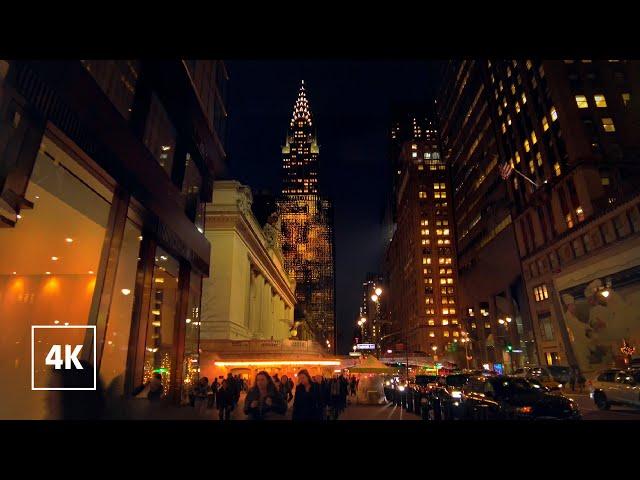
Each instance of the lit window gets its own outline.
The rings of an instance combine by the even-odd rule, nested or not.
[[[552,106],[550,110],[550,114],[551,114],[552,121],[556,121],[558,117],[557,111],[556,110],[554,106]]]
[[[548,121],[545,115],[542,119],[542,121],[543,131],[547,131],[549,127]]]
[[[575,98],[578,108],[582,109],[587,108],[588,108],[588,104],[586,96],[582,95],[576,95]]]
[[[412,152],[412,158],[417,158],[417,152]]]
[[[443,308],[442,310],[442,314],[444,315],[448,315],[449,313],[449,309],[447,308]],[[445,325],[448,325],[448,320],[443,320],[442,323],[443,327]]]
[[[431,263],[431,258],[429,257],[424,257],[423,260],[423,265],[430,265]]]
[[[515,90],[516,91],[515,85],[512,84],[511,86],[511,90],[512,94],[516,95],[515,94]]]
[[[622,98],[625,106],[629,106],[628,105],[630,102],[630,94],[628,93],[622,93]]]
[[[585,217],[584,212],[581,206],[580,206],[576,208],[576,214],[579,222],[580,222],[584,221]]]
[[[601,177],[601,183],[603,186],[607,186],[610,185],[610,181],[609,177]]]
[[[485,325],[485,329],[490,329],[491,327],[490,323],[488,322],[486,322]]]
[[[421,222],[421,226],[428,226],[428,220],[424,219],[422,219]]]
[[[572,217],[570,213],[568,213],[565,218],[566,222],[568,228],[572,228],[573,226],[573,221]]]
[[[524,145],[525,151],[528,152],[530,151],[530,145],[528,140],[526,139],[525,138]]]
[[[529,167],[532,174],[535,173],[535,167],[534,162],[535,161],[531,160],[529,162]]]
[[[615,127],[612,118],[602,118],[602,123],[603,127],[606,132],[615,132]]]
[[[527,99],[525,93],[522,93],[521,97],[522,99],[522,104],[526,104]]]
[[[417,145],[416,144],[412,144],[412,147],[411,145],[412,150],[416,150],[417,149]]]
[[[594,97],[596,107],[602,108],[607,107],[607,105],[605,97],[603,94],[595,94]]]
[[[427,196],[426,192],[422,191],[420,191],[419,194],[419,198],[423,199],[427,198]]]
[[[429,332],[429,337],[433,338],[434,336],[435,338],[435,333],[432,331]]]
[[[537,138],[535,132],[534,133],[532,130],[531,135],[532,144],[536,144],[537,142]]]
[[[443,334],[444,336],[445,337],[449,337],[449,331],[445,330]]]
[[[560,176],[561,174],[561,168],[559,163],[557,161],[554,165],[554,171],[556,176]]]
[[[541,166],[542,164],[542,160],[541,153],[537,151],[536,156],[538,166]]]
[[[520,113],[520,107],[519,102],[516,101],[515,104],[515,109],[517,113]]]
[[[507,115],[507,124],[510,125],[511,125],[511,120],[510,115]]]
[[[459,332],[458,331],[454,331],[453,334],[454,337],[458,337],[459,336]],[[456,324],[457,324],[457,321],[454,321],[451,323]]]
[[[520,157],[519,152],[516,151],[515,154],[516,164],[519,164],[520,162]]]
[[[506,133],[506,127],[504,122],[502,122],[501,127],[502,132],[503,134]]]
[[[435,321],[433,319],[429,319],[431,320],[428,320],[428,324],[429,326],[433,326],[435,325]]]
[[[527,60],[526,63],[526,67],[529,71],[532,67],[532,63],[531,60]]]
[[[421,235],[426,236],[424,235],[429,235],[429,229],[422,229],[421,231]]]

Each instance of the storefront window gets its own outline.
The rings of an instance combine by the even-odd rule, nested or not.
[[[151,294],[151,303],[145,349],[144,376],[144,382],[148,381],[154,373],[161,373],[166,395],[170,385],[172,372],[171,367],[175,354],[174,347],[175,319],[179,291],[178,284],[179,263],[160,248],[157,248],[155,258]]]
[[[125,226],[123,240],[118,262],[113,293],[107,319],[107,325],[100,366],[100,376],[107,387],[116,379],[121,376],[122,381],[116,382],[114,393],[123,394],[124,376],[126,368],[129,338],[131,326],[136,276],[139,260],[140,243],[142,239],[140,227],[128,217]]]
[[[188,402],[188,389],[198,380],[200,371],[199,356],[199,342],[201,321],[200,308],[202,277],[192,271],[190,280],[189,299],[189,304],[187,312],[187,317],[183,320],[186,324],[185,339],[185,349],[183,365],[183,382],[182,397],[184,402]]]
[[[31,325],[87,325],[94,297],[94,292],[112,199],[111,192],[91,176],[84,168],[45,137],[37,157],[25,195],[34,205],[34,209],[22,209],[15,227],[0,229],[0,391],[5,392],[0,398],[0,418],[41,418],[46,415],[45,400],[47,392],[31,391]],[[86,329],[67,329],[66,343],[84,344]],[[50,370],[44,367],[35,370],[39,385],[46,383]]]

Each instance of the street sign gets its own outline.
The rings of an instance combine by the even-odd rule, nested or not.
[[[357,344],[356,346],[357,350],[375,350],[376,348],[375,344],[368,343],[365,343],[361,344]]]
[[[355,357],[360,357],[362,354],[359,352],[349,352],[349,355]]]

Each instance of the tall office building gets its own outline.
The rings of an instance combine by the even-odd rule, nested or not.
[[[499,157],[495,121],[488,107],[482,61],[450,61],[444,68],[442,89],[436,104],[441,132],[443,153],[452,175],[452,189],[458,264],[461,321],[470,341],[467,347],[470,365],[477,367],[488,364],[492,367],[518,368],[534,358],[534,345],[523,279],[512,218],[511,203],[506,184],[499,175]]]
[[[423,352],[437,359],[447,358],[454,360],[460,337],[455,246],[453,240],[453,220],[450,199],[450,186],[448,169],[441,157],[437,132],[432,123],[421,125],[417,118],[414,125],[413,118],[409,117],[410,132],[398,139],[398,126],[394,123],[391,133],[391,142],[399,144],[390,150],[397,153],[398,157],[391,159],[395,169],[394,192],[392,200],[395,205],[396,218],[395,231],[385,254],[385,276],[388,282],[389,312],[394,331],[405,332],[398,337],[389,338],[385,345],[406,341],[408,350]]]
[[[314,339],[331,351],[335,351],[336,344],[334,268],[333,214],[331,202],[320,193],[318,182],[318,163],[319,147],[303,80],[294,108],[289,130],[283,147],[282,184],[281,199],[277,202],[282,224],[282,247],[285,260],[285,267],[290,276],[296,280],[296,320],[305,322],[306,327],[301,331],[309,331]]]
[[[572,364],[587,372],[626,359],[623,346],[640,342],[640,323],[637,316],[640,287],[638,272],[640,264],[639,159],[640,143],[639,62],[619,60],[567,60],[549,61],[484,59],[457,66],[460,81],[452,101],[473,94],[471,86],[477,85],[474,101],[486,110],[490,125],[484,134],[495,144],[496,163],[470,175],[472,182],[503,164],[511,213],[494,228],[498,231],[509,222],[513,223],[536,347],[537,361],[544,364]],[[472,145],[482,142],[482,124],[477,132],[465,136]]]

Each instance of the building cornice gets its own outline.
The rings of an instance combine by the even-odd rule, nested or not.
[[[272,287],[283,299],[289,308],[294,308],[296,302],[294,292],[289,278],[284,269],[284,265],[278,260],[276,254],[266,247],[266,241],[262,232],[255,220],[249,220],[238,208],[220,207],[209,205],[205,225],[205,232],[226,231],[233,231],[240,237],[247,247],[249,254],[249,259],[254,268],[269,280]],[[212,248],[216,248],[214,242]]]

